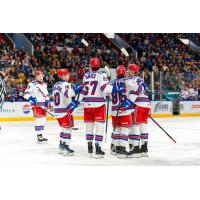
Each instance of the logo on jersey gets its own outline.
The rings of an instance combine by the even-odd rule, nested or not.
[[[22,110],[24,114],[26,114],[30,113],[31,109],[30,105],[26,104],[24,106],[23,104]]]

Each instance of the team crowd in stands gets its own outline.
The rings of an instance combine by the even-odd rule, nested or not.
[[[102,66],[108,65],[113,68],[119,65],[127,65],[129,61],[111,42],[102,37],[103,34],[37,34],[25,34],[27,38],[31,41],[34,46],[34,55],[30,56],[23,48],[18,50],[10,47],[0,36],[0,68],[6,72],[6,85],[7,91],[6,100],[11,101],[23,101],[23,93],[28,83],[34,79],[34,71],[39,68],[45,72],[45,81],[50,89],[55,82],[59,80],[55,71],[60,68],[67,68],[71,71],[71,76],[70,80],[72,83],[81,82],[84,74],[88,67],[88,61],[90,57],[100,57]],[[161,89],[164,91],[180,91],[180,99],[185,100],[196,100],[200,99],[200,60],[194,58],[187,46],[180,42],[179,37],[188,37],[197,42],[199,38],[199,34],[125,34],[118,34],[132,47],[138,52],[138,57],[135,61],[142,69],[144,78],[151,92],[151,87],[152,71],[154,74],[155,88],[155,92],[159,93]],[[89,44],[88,48],[84,46],[81,41],[83,37]]]

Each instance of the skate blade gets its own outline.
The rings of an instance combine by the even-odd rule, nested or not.
[[[58,154],[64,154],[64,152],[62,150],[58,150]]]
[[[148,157],[148,153],[141,153],[141,157]]]
[[[130,158],[140,158],[141,156],[141,154],[137,153],[138,154],[134,154],[127,156]]]
[[[119,154],[116,156],[120,159],[126,159],[127,157],[127,155],[121,155]]]
[[[115,152],[110,152],[110,154],[116,156],[118,154]]]
[[[95,159],[99,159],[104,158],[104,155],[96,155],[96,154],[92,157]]]
[[[93,157],[93,153],[89,153],[89,158],[92,158]]]
[[[64,158],[66,156],[74,156],[74,153],[63,153]]]
[[[47,144],[47,141],[41,141],[43,142],[37,141],[37,144]]]

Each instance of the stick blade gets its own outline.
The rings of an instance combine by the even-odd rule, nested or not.
[[[122,53],[127,57],[129,56],[129,54],[124,47],[122,48],[121,49]]]
[[[89,44],[85,39],[81,39],[81,41],[87,48],[89,45]]]

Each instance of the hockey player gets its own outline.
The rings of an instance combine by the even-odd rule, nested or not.
[[[35,72],[35,80],[29,83],[24,93],[24,98],[30,101],[32,106],[33,113],[35,120],[35,131],[37,135],[37,142],[40,143],[44,143],[48,141],[49,140],[43,137],[44,131],[44,127],[46,119],[46,113],[45,109],[46,109],[50,108],[50,104],[48,94],[47,87],[46,83],[43,82],[43,79],[44,75],[42,71],[38,70],[36,71]]]
[[[146,92],[146,84],[145,86],[143,79],[138,76],[139,70],[139,66],[135,64],[130,64],[128,68],[129,70],[129,84],[131,88],[131,92],[130,93],[132,94],[130,100],[136,104],[135,110],[132,115],[133,117],[133,126],[131,129],[129,136],[129,146],[131,149],[132,157],[138,157],[142,156],[143,157],[147,157],[148,155],[148,131],[147,127],[148,117],[150,113],[150,106],[151,108],[150,102],[148,96]],[[141,141],[141,145],[140,147],[140,143]]]
[[[126,74],[126,70],[125,66],[121,65],[119,66],[118,66],[116,71],[117,77],[117,79],[111,82],[112,87],[113,86],[111,94],[112,104],[112,122],[114,129],[113,133],[112,134],[111,153],[117,155],[119,159],[120,158],[125,158],[132,154],[126,151],[126,147],[128,142],[128,136],[131,128],[133,124],[132,119],[132,113],[134,109],[134,104],[129,100],[130,96],[130,88],[128,84],[127,83],[127,79],[125,79]],[[106,89],[107,90],[108,86]]]
[[[59,69],[57,72],[58,77],[62,80],[58,82],[54,85],[53,91],[54,101],[54,109],[55,117],[56,117],[61,128],[60,136],[59,153],[64,155],[65,156],[69,156],[73,155],[74,152],[75,151],[69,148],[71,137],[72,128],[74,124],[72,113],[74,109],[78,106],[79,102],[77,100],[73,99],[72,99],[76,94],[80,93],[82,89],[81,86],[77,85],[76,84],[73,88],[71,85],[68,81],[69,81],[70,75],[69,71],[66,69]]]
[[[90,71],[85,74],[83,80],[84,88],[82,92],[82,99],[84,103],[84,121],[86,124],[86,139],[88,146],[88,153],[89,153],[91,157],[93,153],[93,140],[95,140],[95,147],[96,149],[95,154],[95,158],[100,158],[104,156],[105,152],[101,149],[104,131],[105,119],[105,96],[103,95],[103,91],[105,88],[108,82],[107,74],[99,70],[100,68],[100,60],[97,58],[91,58],[89,63],[90,65]],[[96,134],[94,134],[94,128],[96,128]]]

